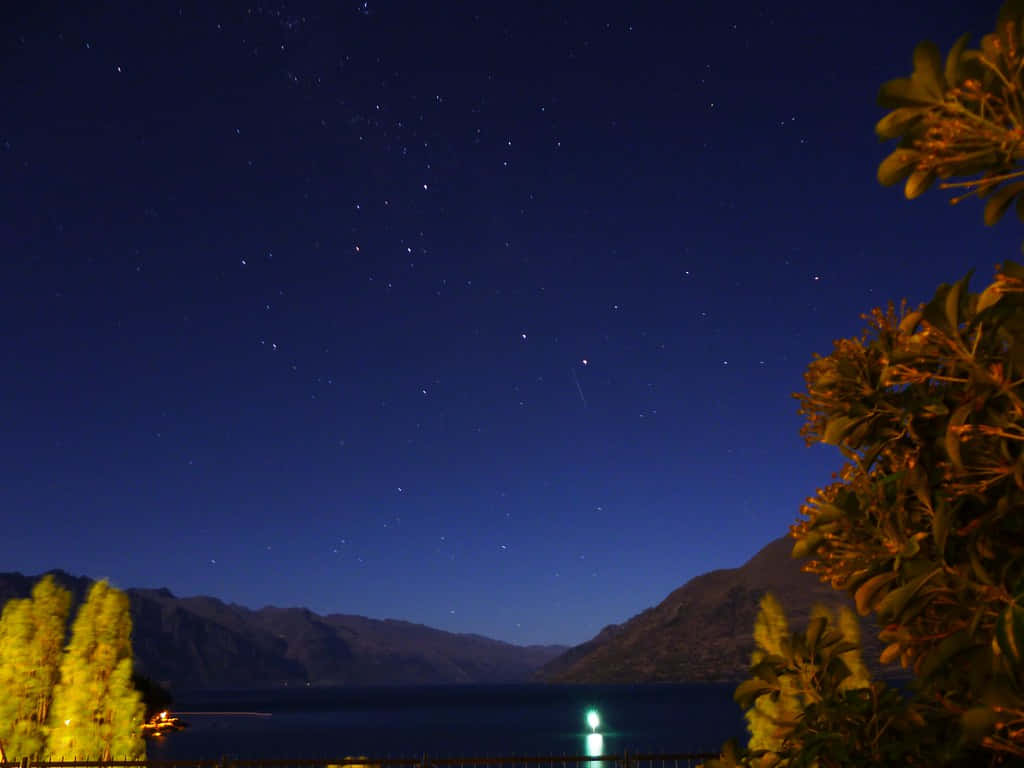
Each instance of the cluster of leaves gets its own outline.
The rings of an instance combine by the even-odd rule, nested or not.
[[[978,295],[968,292],[969,277],[939,288],[933,300],[913,311],[875,310],[862,337],[838,340],[830,356],[814,359],[805,375],[807,393],[800,396],[805,440],[836,445],[848,460],[834,480],[801,507],[802,519],[791,528],[795,557],[808,559],[804,569],[852,597],[861,615],[876,614],[886,646],[879,661],[913,668],[913,696],[905,699],[878,682],[862,681],[849,660],[856,639],[818,615],[803,633],[789,633],[775,605],[762,604],[751,675],[735,692],[753,735],[746,751],[729,744],[716,766],[779,767],[895,764],[917,766],[1024,765],[1024,267],[1007,262],[998,269],[995,281]],[[938,178],[978,176],[940,185],[987,198],[984,221],[991,226],[1016,199],[1017,213],[1024,219],[1024,94],[1024,0],[1008,0],[1000,12],[995,33],[983,38],[980,50],[968,50],[966,36],[956,42],[943,64],[936,46],[924,42],[915,49],[913,75],[883,84],[879,102],[892,111],[875,126],[879,137],[901,141],[878,169],[881,184],[905,182],[906,197],[916,198]]]
[[[850,768],[886,765],[921,766],[976,766],[984,762],[978,749],[964,749],[950,728],[924,728],[922,718],[901,694],[881,681],[871,681],[860,655],[859,626],[850,609],[842,608],[838,620],[826,609],[817,606],[805,631],[789,633],[782,609],[770,594],[763,599],[755,628],[755,649],[749,678],[738,687],[733,697],[746,711],[751,737],[746,750],[728,743],[720,757],[705,764],[709,768]],[[774,628],[769,633],[758,630],[765,627]]]
[[[836,617],[824,606],[813,606],[807,631],[791,633],[782,607],[772,593],[767,593],[762,600],[754,629],[755,646],[751,659],[750,679],[741,684],[733,697],[744,708],[751,736],[747,747],[755,765],[769,767],[792,763],[792,758],[813,761],[821,750],[840,758],[851,748],[866,752],[847,731],[858,732],[864,727],[843,708],[838,709],[847,715],[838,729],[829,727],[836,719],[834,700],[845,702],[849,691],[865,689],[871,684],[861,656],[859,624],[848,608],[842,608]],[[837,751],[832,742],[842,744]]]
[[[820,491],[801,509],[805,518],[793,527],[794,556],[809,558],[805,568],[854,598],[860,614],[876,613],[887,644],[880,660],[912,667],[919,693],[917,711],[926,722],[955,718],[966,741],[979,743],[992,752],[1024,760],[1024,366],[1024,267],[1006,262],[981,295],[968,292],[968,278],[939,288],[933,300],[914,312],[874,311],[864,337],[837,341],[831,356],[814,360],[805,375],[808,392],[800,397],[807,441],[834,444],[850,459],[835,482]]]
[[[104,582],[94,584],[76,616],[70,642],[64,647],[71,597],[48,575],[36,584],[29,599],[7,601],[0,618],[0,745],[9,759],[47,754],[53,757],[80,757],[88,759],[143,759],[146,753],[141,734],[144,712],[143,701],[132,680],[131,621],[127,596]]]
[[[878,169],[878,179],[885,186],[905,181],[905,195],[910,200],[922,194],[938,179],[973,176],[977,178],[942,183],[940,187],[966,190],[953,203],[973,194],[987,199],[984,216],[987,225],[996,223],[1016,199],[1016,213],[1024,221],[1024,171],[1017,165],[1024,156],[1024,0],[1008,0],[1001,9],[995,32],[983,37],[980,49],[967,49],[968,35],[964,35],[953,46],[943,62],[938,48],[931,42],[921,42],[914,51],[912,75],[884,83],[879,94],[879,104],[891,111],[876,124],[876,134],[883,140],[898,139],[898,148],[884,159]]]

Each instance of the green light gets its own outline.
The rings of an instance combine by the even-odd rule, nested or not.
[[[596,729],[600,724],[600,719],[598,714],[596,710],[589,710],[586,715],[586,721],[592,731],[596,731]]]

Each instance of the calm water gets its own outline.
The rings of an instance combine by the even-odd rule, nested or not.
[[[620,753],[624,750],[670,752],[716,751],[725,739],[744,737],[743,717],[731,697],[734,685],[701,685],[601,686],[438,686],[420,687],[291,689],[257,692],[208,692],[177,695],[175,709],[179,711],[238,711],[271,713],[270,717],[232,716],[184,716],[191,728],[149,743],[150,758],[280,758],[366,756],[474,756]],[[588,737],[584,717],[590,707],[601,713],[600,738]]]

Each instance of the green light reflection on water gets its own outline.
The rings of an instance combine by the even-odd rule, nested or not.
[[[594,732],[585,735],[585,754],[589,757],[598,757],[603,755],[604,749],[604,743],[603,734]],[[603,768],[604,764],[602,761],[588,761],[585,768]]]

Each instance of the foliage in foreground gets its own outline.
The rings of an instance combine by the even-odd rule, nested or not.
[[[807,393],[800,396],[806,441],[836,445],[848,460],[832,482],[801,507],[803,518],[791,528],[795,557],[808,558],[804,568],[852,597],[861,615],[875,613],[887,644],[879,661],[913,668],[913,694],[906,699],[880,682],[849,685],[854,669],[841,657],[856,647],[828,622],[813,618],[805,632],[785,633],[773,653],[759,636],[750,676],[734,697],[747,711],[752,737],[746,751],[729,743],[715,766],[1024,765],[1024,267],[1007,262],[998,269],[995,282],[978,295],[968,292],[968,278],[940,287],[932,300],[914,311],[874,310],[861,338],[838,340],[830,356],[814,359],[805,375]],[[1024,215],[1024,23],[1024,0],[1007,0],[1000,12],[995,33],[983,37],[980,50],[967,50],[967,36],[957,41],[943,64],[933,43],[917,45],[912,76],[884,83],[878,100],[891,111],[875,127],[880,138],[901,140],[877,171],[881,184],[906,180],[905,195],[914,199],[938,178],[978,176],[941,185],[986,198],[985,222],[993,225],[1015,200],[1018,216]],[[758,622],[779,628],[779,611],[766,602]]]
[[[145,710],[133,676],[130,639],[131,621],[127,596],[104,582],[95,583],[75,618],[70,643],[64,646],[72,595],[48,575],[35,584],[30,598],[7,601],[0,616],[0,748],[7,759],[35,757],[98,759],[144,759],[146,750],[140,733]]]
[[[0,616],[0,743],[7,755],[16,757],[41,754],[46,743],[46,727],[62,654],[71,599],[70,594],[56,583],[52,576],[46,576],[35,585],[30,598],[7,601]]]
[[[755,629],[755,645],[750,676],[735,692],[735,700],[745,709],[751,737],[745,751],[728,743],[721,757],[708,763],[709,768],[796,766],[838,766],[908,764],[915,749],[906,721],[899,718],[904,708],[901,696],[886,686],[869,680],[859,658],[860,648],[843,630],[849,627],[849,617],[840,625],[827,610],[818,608],[805,631],[789,633],[781,607],[769,593],[762,602]],[[767,623],[784,629],[772,637],[769,648],[757,633],[757,628]],[[887,732],[898,738],[886,738]]]
[[[1024,221],[1024,172],[1019,165],[1024,156],[1024,0],[1007,0],[1000,10],[995,31],[983,37],[979,49],[967,48],[968,34],[959,38],[943,60],[938,47],[925,40],[914,49],[912,75],[887,81],[879,91],[879,104],[890,111],[874,128],[880,140],[899,139],[897,148],[882,161],[877,170],[878,181],[887,186],[903,182],[907,199],[919,197],[938,179],[957,179],[940,183],[940,188],[961,190],[962,194],[950,201],[954,203],[973,195],[987,200],[983,215],[987,226],[996,223],[1016,200],[1016,213]]]
[[[74,622],[71,640],[60,666],[60,681],[54,693],[54,703],[51,712],[48,751],[51,758],[70,758],[77,756],[102,759],[142,759],[146,751],[140,730],[144,719],[144,707],[141,696],[132,683],[131,621],[128,596],[103,581],[94,583]]]
[[[861,697],[861,692],[872,685],[859,650],[860,631],[855,617],[848,608],[841,608],[838,617],[822,606],[813,606],[808,629],[802,633],[791,634],[781,604],[770,592],[762,600],[754,629],[755,648],[751,660],[751,678],[736,689],[736,699],[745,709],[750,737],[748,748],[758,765],[768,766],[777,764],[788,743],[798,739],[802,745],[802,756],[811,761],[822,747],[838,758],[847,752],[869,754],[873,744],[863,745],[845,705]],[[831,714],[837,700],[843,704],[839,709],[846,717],[835,722]],[[813,734],[820,731],[828,735],[817,740]]]
[[[956,719],[966,741],[981,743],[988,750],[1024,759],[1024,390],[1024,268],[1008,262],[999,269],[995,282],[979,295],[968,293],[966,280],[940,287],[934,299],[915,313],[875,312],[865,339],[838,341],[831,356],[813,362],[806,375],[808,393],[801,397],[807,440],[836,444],[850,460],[837,481],[819,492],[802,510],[806,518],[794,527],[795,555],[810,558],[805,568],[854,598],[861,614],[876,613],[887,645],[880,660],[911,666],[920,691],[918,711],[925,720]]]
[[[861,615],[876,614],[886,643],[880,662],[897,661],[914,670],[914,695],[906,701],[882,683],[848,685],[854,667],[842,657],[858,647],[825,617],[813,618],[806,631],[784,635],[774,651],[759,636],[750,678],[736,690],[736,700],[746,709],[758,710],[758,702],[798,701],[798,715],[779,717],[773,737],[766,742],[754,728],[748,751],[726,750],[717,766],[982,765],[1024,764],[1024,324],[1024,267],[1006,262],[981,295],[968,292],[968,278],[939,288],[933,300],[914,311],[874,310],[863,337],[836,341],[831,355],[814,360],[806,373],[807,393],[799,396],[806,440],[836,445],[848,459],[835,480],[802,507],[804,518],[792,527],[795,557],[809,558],[804,568],[853,598]],[[778,625],[772,605],[765,603],[758,623]]]

